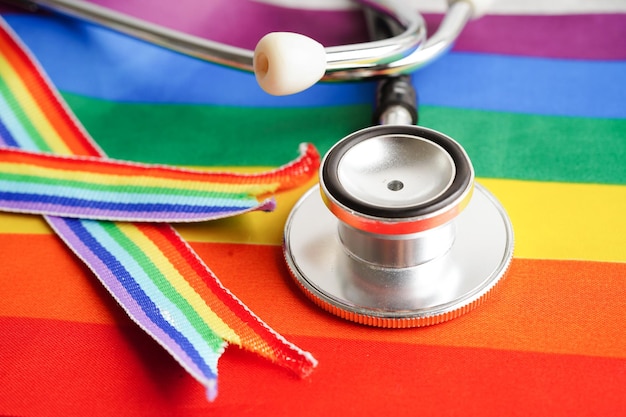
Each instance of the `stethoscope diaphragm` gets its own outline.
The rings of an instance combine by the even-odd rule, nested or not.
[[[513,231],[506,212],[494,196],[474,181],[473,169],[465,151],[456,141],[436,131],[412,125],[384,125],[364,129],[341,140],[325,155],[320,172],[320,184],[307,192],[295,205],[287,221],[284,237],[284,255],[295,281],[310,299],[323,308],[345,319],[381,327],[413,327],[439,323],[461,315],[479,305],[504,276],[513,253]]]

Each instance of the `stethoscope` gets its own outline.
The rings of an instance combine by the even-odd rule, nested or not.
[[[474,181],[474,172],[470,159],[460,144],[444,134],[417,125],[416,94],[407,75],[449,49],[469,19],[482,15],[489,0],[451,0],[446,14],[436,33],[427,38],[423,18],[400,1],[380,0],[362,0],[373,42],[325,48],[317,42],[298,34],[272,33],[262,38],[254,52],[191,36],[133,18],[84,1],[70,0],[11,0],[30,9],[44,8],[88,20],[198,58],[255,73],[259,85],[270,94],[287,95],[303,90],[320,80],[355,80],[374,77],[381,78],[376,99],[375,126],[352,133],[335,144],[322,159],[318,184],[303,195],[293,208],[285,225],[283,246],[286,262],[295,281],[307,296],[322,308],[343,318],[368,325],[399,328],[436,324],[457,317],[480,305],[503,278],[513,255],[513,230],[506,211],[491,193]]]

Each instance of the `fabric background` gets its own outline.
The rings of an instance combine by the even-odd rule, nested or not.
[[[318,309],[298,291],[285,267],[280,246],[283,226],[290,208],[307,187],[278,195],[275,213],[255,213],[213,222],[176,227],[226,286],[268,324],[320,360],[315,373],[303,380],[251,354],[229,347],[219,362],[219,396],[213,404],[206,401],[203,388],[133,323],[39,217],[0,213],[0,415],[246,415],[552,415],[623,415],[626,408],[626,56],[626,5],[619,1],[526,2],[509,0],[467,27],[452,52],[414,75],[421,102],[420,124],[442,131],[463,143],[473,161],[479,181],[495,194],[510,214],[516,234],[515,258],[499,290],[477,311],[438,326],[400,331],[375,329],[345,322]],[[299,142],[311,141],[323,152],[342,137],[369,124],[375,83],[322,84],[293,97],[277,98],[264,95],[251,75],[198,61],[83,23],[53,15],[31,15],[5,8],[2,14],[33,52],[89,132],[112,158],[198,167],[226,167],[248,172],[276,166],[294,158]],[[330,45],[367,39],[360,12],[342,2],[256,2],[243,0],[156,2],[147,10],[140,1],[97,0],[102,4],[201,36],[249,48],[268,30],[297,30]],[[426,1],[428,27],[435,28],[441,17],[439,6]]]

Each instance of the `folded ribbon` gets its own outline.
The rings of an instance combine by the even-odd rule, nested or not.
[[[227,343],[236,344],[305,376],[317,365],[312,356],[296,347],[266,325],[220,284],[218,279],[172,227],[164,223],[124,223],[87,219],[83,217],[160,221],[188,220],[191,212],[199,220],[231,215],[256,208],[271,209],[271,200],[259,203],[257,198],[264,194],[299,185],[313,176],[319,164],[319,156],[312,146],[303,147],[301,158],[283,167],[263,174],[202,173],[197,171],[109,161],[73,115],[35,60],[4,21],[0,19],[0,145],[22,149],[1,149],[0,194],[4,210],[25,211],[42,214],[61,239],[93,272],[131,318],[169,352],[188,372],[205,386],[210,400],[217,394],[217,361]],[[72,157],[57,157],[40,153],[47,152]],[[78,218],[60,217],[55,215],[82,217]]]

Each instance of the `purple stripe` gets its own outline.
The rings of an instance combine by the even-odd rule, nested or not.
[[[20,202],[26,205],[31,204],[47,204],[54,204],[60,207],[66,206],[76,213],[104,210],[121,213],[129,213],[125,217],[136,217],[131,213],[155,213],[156,217],[185,216],[211,216],[216,215],[220,216],[224,213],[234,213],[246,211],[257,206],[257,201],[252,199],[244,200],[239,199],[232,206],[211,204],[208,198],[206,204],[200,205],[193,205],[172,203],[128,202],[83,199],[79,197],[68,197],[57,194],[42,194],[34,192],[17,192],[0,190],[0,200]]]
[[[93,0],[92,2],[148,21],[197,36],[236,46],[252,49],[263,35],[272,31],[286,31],[299,32],[312,37],[328,47],[340,43],[355,43],[365,40],[367,32],[360,10],[336,11],[303,10],[286,8],[245,0],[193,0],[161,1],[156,5],[146,6],[145,0]]]
[[[455,46],[455,50],[462,51],[555,58],[595,60],[626,60],[626,14],[595,14],[593,15],[564,15],[520,16],[490,15],[469,23],[462,33]],[[436,26],[441,17],[427,16],[429,26]]]
[[[252,49],[263,35],[271,31],[295,31],[311,36],[327,46],[367,41],[367,32],[362,14],[359,10],[337,11],[301,10],[242,0],[181,0],[174,2],[159,2],[158,6],[146,7],[143,0],[95,0],[94,2],[140,18],[199,36],[241,47]],[[545,15],[527,16],[489,15],[468,24],[457,43],[455,49],[461,51],[558,58],[604,60],[617,60],[626,59],[626,14],[584,14],[580,15]],[[432,34],[441,19],[441,15],[427,14],[425,18]]]
[[[162,345],[197,379],[202,383],[206,384],[203,374],[197,366],[179,345],[149,319],[142,309],[119,282],[112,272],[107,267],[73,232],[62,217],[46,216],[46,219],[50,225],[66,244],[94,273],[132,319],[136,323]]]
[[[149,211],[140,211],[130,212],[114,210],[86,208],[49,203],[5,200],[0,200],[0,210],[22,213],[59,216],[97,220],[152,222],[193,222],[208,221],[237,215],[257,210],[266,211],[272,211],[276,208],[276,203],[274,199],[268,199],[257,206],[246,209],[240,209],[217,212],[196,212],[192,213],[170,212],[163,212],[157,213]]]

